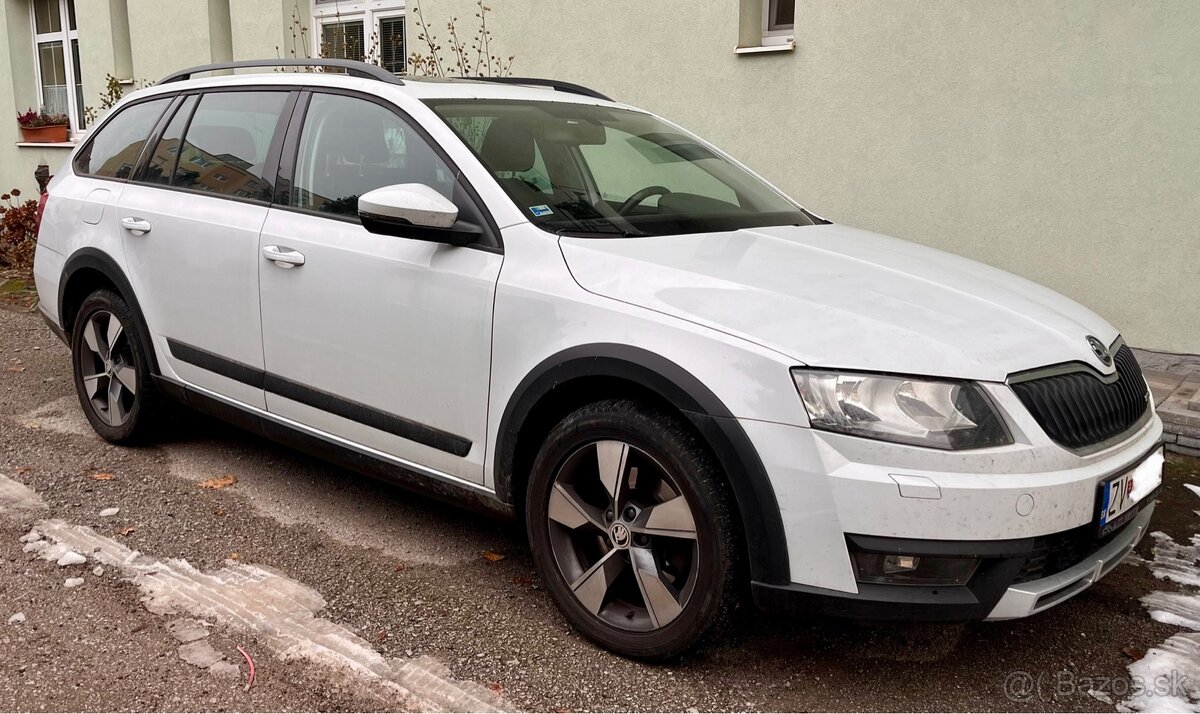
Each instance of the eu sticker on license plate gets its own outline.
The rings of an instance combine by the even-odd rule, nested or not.
[[[1149,455],[1135,467],[1121,474],[1101,483],[1099,518],[1098,520],[1099,536],[1104,536],[1123,525],[1135,517],[1145,496],[1153,492],[1161,483],[1162,466],[1165,460],[1161,447]]]

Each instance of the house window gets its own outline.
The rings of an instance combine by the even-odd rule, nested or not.
[[[377,64],[396,74],[405,73],[406,64],[404,2],[376,0],[353,2],[342,0],[313,0],[312,14],[319,31],[314,33],[315,54],[328,58],[359,60]]]
[[[793,43],[794,31],[795,0],[763,0],[763,46],[787,45]]]
[[[31,21],[34,37],[35,69],[39,102],[48,112],[68,115],[72,135],[85,129],[84,107],[74,0],[31,0]]]

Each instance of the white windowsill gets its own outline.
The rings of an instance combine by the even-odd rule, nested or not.
[[[59,142],[28,142],[20,141],[15,143],[17,147],[52,148],[75,148],[79,143],[75,141]]]
[[[740,47],[735,47],[735,54],[750,54],[795,51],[795,41],[790,41],[781,44]]]

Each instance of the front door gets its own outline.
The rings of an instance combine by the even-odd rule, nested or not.
[[[266,399],[269,411],[390,456],[478,484],[483,481],[493,299],[502,257],[496,252],[368,233],[356,217],[357,196],[384,185],[426,183],[456,202],[463,217],[478,209],[465,195],[454,171],[398,113],[373,100],[344,94],[313,93],[299,135],[289,205],[271,208],[261,234],[259,267],[266,376]]]
[[[258,284],[258,236],[274,189],[264,177],[273,138],[290,94],[284,91],[238,91],[189,96],[182,101],[140,173],[123,188],[116,213],[132,284],[155,340],[157,352],[183,381],[251,406],[266,408],[261,385],[263,361]]]

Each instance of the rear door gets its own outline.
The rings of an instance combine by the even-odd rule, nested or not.
[[[266,408],[262,387],[263,358],[258,285],[258,238],[275,189],[266,176],[275,176],[277,148],[282,139],[281,117],[286,117],[295,95],[288,91],[257,88],[233,91],[222,90],[184,96],[138,174],[125,186],[115,211],[132,282],[161,356],[173,372],[188,383],[251,406]]]
[[[268,409],[274,413],[378,451],[477,484],[483,480],[493,298],[502,259],[497,244],[461,247],[368,232],[357,219],[357,197],[385,185],[416,183],[429,185],[457,204],[460,218],[487,227],[489,222],[458,173],[421,130],[391,106],[363,96],[315,91],[294,118],[282,160],[285,175],[294,176],[285,200],[270,210],[261,237],[260,275]],[[304,264],[282,263],[270,258],[284,252]]]

